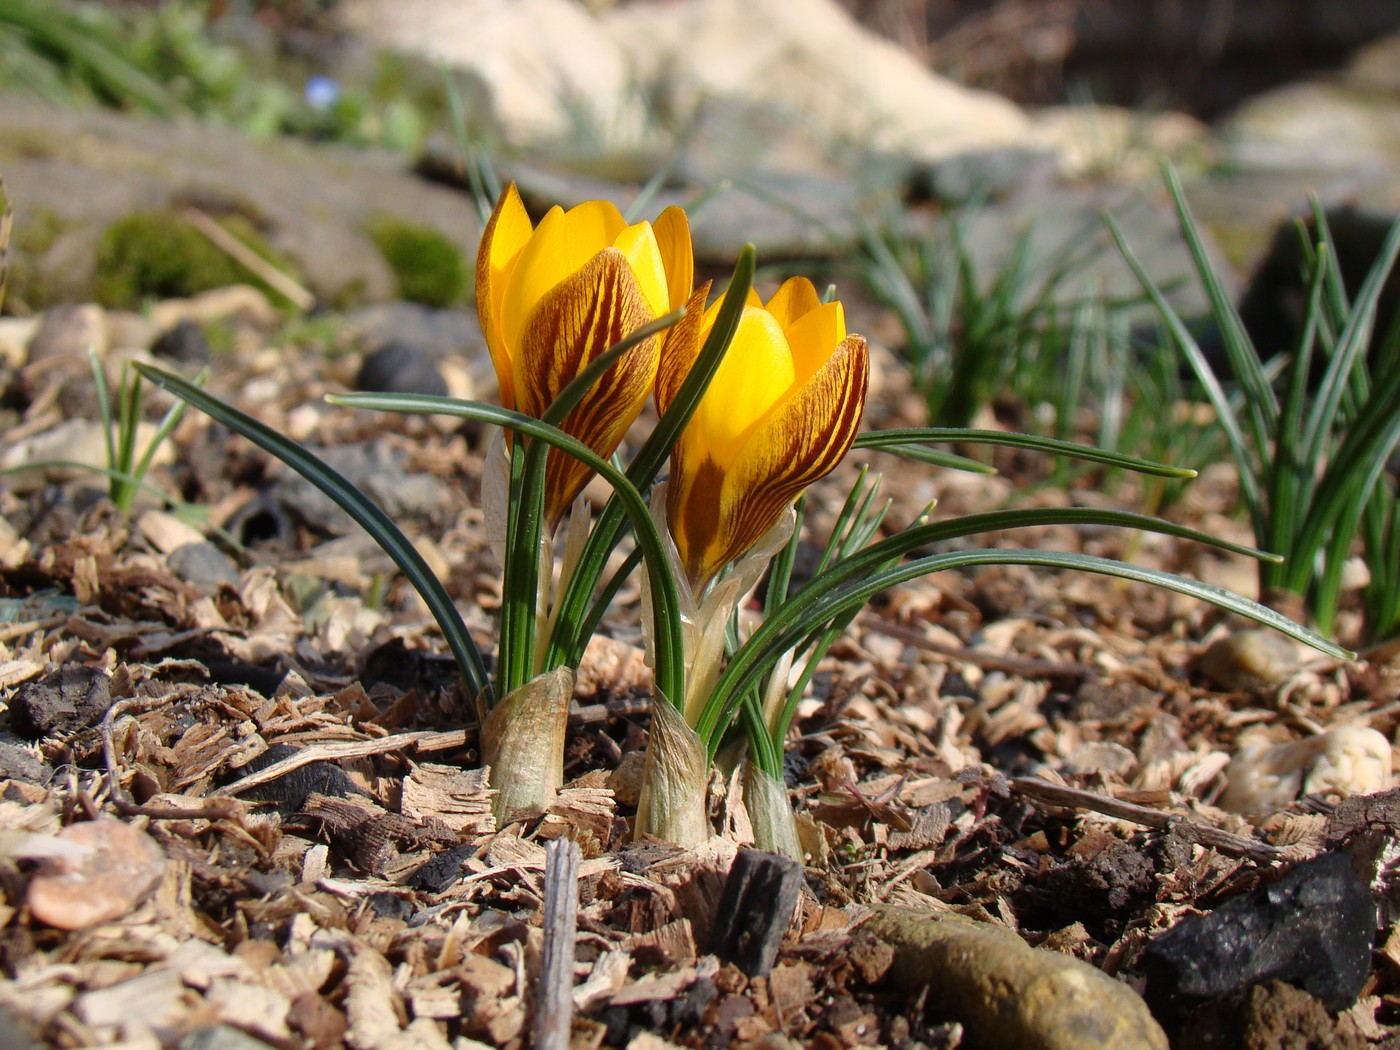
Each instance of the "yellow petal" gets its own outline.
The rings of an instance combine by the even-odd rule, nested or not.
[[[510,354],[501,329],[502,304],[509,276],[532,233],[532,225],[514,183],[510,183],[504,189],[482,235],[476,263],[476,302],[481,325],[498,378],[503,405],[511,408],[514,403],[513,369]]]
[[[735,336],[683,438],[702,442],[705,453],[723,469],[731,463],[752,429],[792,389],[794,378],[792,358],[785,338],[775,319],[764,310],[745,307]]]
[[[561,391],[588,363],[653,318],[634,273],[621,251],[607,247],[577,272],[548,290],[527,319],[520,346],[517,391],[521,412],[540,417]],[[639,413],[655,382],[660,341],[655,336],[626,353],[599,379],[561,426],[603,458],[611,455]],[[551,450],[546,467],[546,509],[550,523],[556,523],[588,480],[590,471],[575,459]]]
[[[625,255],[636,276],[643,295],[653,311],[653,319],[667,313],[671,309],[667,283],[667,276],[658,242],[650,224],[644,222],[625,228],[613,245]]]
[[[712,459],[699,457],[695,448],[678,448],[667,505],[670,525],[693,589],[702,590],[719,570],[752,546],[806,487],[830,472],[842,459],[856,436],[868,381],[868,351],[864,338],[850,335],[817,373],[755,428],[734,461],[724,470]]]
[[[616,207],[608,201],[589,201],[566,212],[556,206],[546,214],[521,252],[510,276],[502,308],[502,329],[506,346],[517,349],[531,307],[564,279],[577,272],[602,249],[611,245],[626,225]]]
[[[670,206],[662,211],[653,225],[654,230],[666,274],[669,300],[667,312],[687,303],[691,295],[694,276],[694,260],[691,234],[686,214],[680,207]]]
[[[820,299],[812,283],[805,277],[797,276],[789,279],[779,288],[769,300],[766,307],[774,316],[785,331],[799,318],[821,306]]]
[[[838,300],[805,312],[784,329],[792,354],[796,383],[804,383],[824,365],[835,349],[847,337],[843,306]]]

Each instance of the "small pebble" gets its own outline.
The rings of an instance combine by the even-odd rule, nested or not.
[[[161,881],[166,861],[160,846],[148,834],[118,820],[102,819],[68,826],[57,835],[60,841],[89,848],[80,856],[46,860],[33,877],[28,888],[28,905],[34,917],[50,926],[66,930],[84,929],[122,917],[136,907]]]
[[[1220,688],[1229,691],[1260,693],[1277,687],[1296,674],[1301,664],[1296,643],[1270,628],[1252,628],[1235,632],[1213,643],[1200,658],[1200,671]]]
[[[170,328],[161,333],[149,347],[153,356],[185,364],[203,365],[212,357],[209,342],[202,329],[188,318],[181,318]]]
[[[1252,816],[1268,815],[1284,808],[1298,798],[1310,794],[1349,796],[1375,793],[1389,788],[1392,774],[1392,748],[1386,737],[1375,729],[1359,726],[1342,726],[1299,741],[1290,741],[1272,745],[1257,741],[1245,743],[1224,771],[1228,785],[1218,804],[1226,810]]]
[[[354,382],[355,390],[366,391],[447,396],[448,388],[442,374],[429,354],[416,346],[393,341],[365,356]]]
[[[240,581],[240,574],[234,562],[213,543],[206,541],[183,544],[168,555],[167,562],[172,572],[205,594],[213,595],[223,586],[238,588]]]
[[[97,304],[88,304],[55,306],[44,313],[27,347],[27,360],[29,364],[63,358],[78,360],[86,367],[89,346],[100,356],[104,356],[108,349],[108,335],[104,311]]]
[[[41,678],[24,683],[17,692],[10,705],[11,728],[23,739],[34,740],[78,731],[94,724],[102,718],[112,703],[108,675],[101,670],[78,664],[68,664]]]

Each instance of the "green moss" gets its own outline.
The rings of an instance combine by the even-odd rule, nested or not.
[[[102,234],[97,251],[96,299],[110,308],[136,308],[147,298],[186,297],[216,288],[242,283],[257,286],[280,306],[287,301],[182,218],[166,210],[136,213],[112,223]],[[226,230],[279,270],[291,271],[288,261],[273,251],[248,219],[233,214],[217,220]]]
[[[461,301],[468,285],[468,268],[458,248],[446,237],[432,228],[413,224],[391,216],[379,216],[366,225],[366,233],[373,239],[395,276],[398,296],[402,299],[434,307],[445,307]]]
[[[13,306],[20,305],[23,312],[40,310],[51,304],[54,299],[50,285],[39,272],[38,261],[67,230],[67,226],[57,214],[47,209],[37,209],[19,217],[13,227],[8,260],[9,271],[5,299]]]

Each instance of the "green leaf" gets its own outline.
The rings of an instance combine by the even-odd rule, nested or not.
[[[822,587],[799,618],[770,620],[758,629],[724,672],[696,729],[709,746],[717,740],[717,730],[728,724],[744,691],[760,680],[767,666],[806,634],[813,623],[822,622],[863,605],[881,590],[936,572],[988,565],[1023,565],[1061,570],[1085,571],[1145,583],[1196,598],[1269,627],[1338,659],[1351,659],[1356,655],[1270,609],[1219,587],[1161,571],[1088,555],[1030,550],[974,549],[928,556],[900,566],[860,578],[848,573],[844,587]]]
[[[327,401],[344,407],[417,414],[444,414],[498,425],[544,442],[579,460],[611,484],[629,519],[638,545],[642,548],[650,582],[655,619],[656,681],[658,690],[668,697],[684,697],[684,660],[675,583],[670,574],[662,540],[643,498],[625,475],[578,440],[545,422],[498,406],[427,395],[351,394],[327,396]]]
[[[1198,472],[1189,468],[1175,467],[1128,455],[1051,438],[1018,433],[961,428],[917,428],[887,430],[863,433],[857,436],[853,447],[876,448],[901,454],[904,448],[941,443],[956,443],[1006,446],[1103,464],[1140,473],[1171,478],[1194,478]]]

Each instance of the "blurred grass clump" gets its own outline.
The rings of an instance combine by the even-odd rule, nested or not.
[[[361,146],[375,145],[411,154],[421,150],[429,129],[444,124],[449,108],[440,71],[430,65],[385,52],[348,65],[340,78],[329,69],[343,56],[294,54],[280,35],[267,32],[251,15],[200,0],[170,0],[146,6],[92,2],[57,3],[52,0],[0,0],[0,90],[31,94],[58,105],[93,103],[166,117],[184,114],[260,137],[289,135]]]
[[[181,298],[233,284],[248,283],[265,292],[273,302],[285,306],[286,299],[179,215],[160,210],[135,213],[112,222],[102,233],[96,256],[96,295],[98,302],[109,308],[135,309],[148,299]],[[283,273],[295,270],[291,263],[271,247],[245,217],[230,214],[216,220],[227,232]]]
[[[470,274],[460,251],[452,241],[431,227],[412,223],[387,215],[374,217],[366,226],[366,232],[376,245],[393,272],[399,298],[426,306],[444,308],[460,302],[465,295]]]

